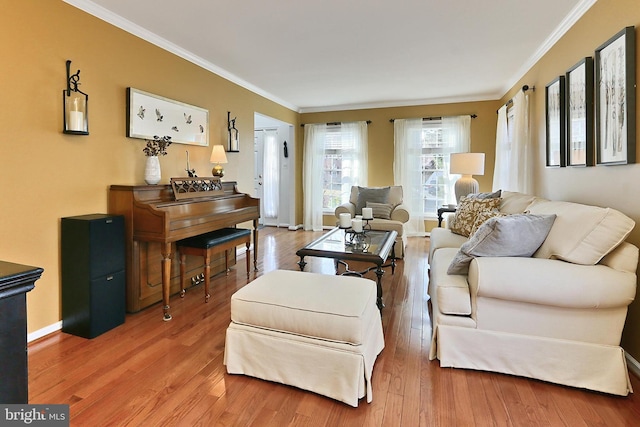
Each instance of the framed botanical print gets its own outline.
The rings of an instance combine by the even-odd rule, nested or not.
[[[594,92],[593,83],[593,57],[585,57],[566,72],[566,142],[567,166],[592,166],[594,162],[594,113],[593,96]]]
[[[565,167],[565,127],[566,123],[565,118],[565,76],[560,76],[551,82],[545,87],[546,129],[546,167]]]
[[[626,27],[602,45],[595,50],[595,100],[597,160],[597,165],[615,165],[635,163],[636,147],[636,136],[635,61],[635,34],[634,27]]]

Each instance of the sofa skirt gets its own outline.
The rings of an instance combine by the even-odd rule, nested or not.
[[[624,396],[633,391],[630,381],[623,348],[617,346],[605,345],[484,330],[442,324],[437,327],[432,345],[437,345],[437,357],[440,361],[440,366],[496,372],[542,380],[548,382]]]

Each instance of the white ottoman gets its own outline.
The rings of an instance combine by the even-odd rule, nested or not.
[[[368,403],[372,401],[371,377],[376,357],[385,347],[380,312],[376,305],[376,283],[368,279],[292,271],[276,270],[260,277],[236,292],[231,298],[231,321],[226,334],[224,361],[229,374],[242,374],[293,386],[327,396],[357,407],[359,398],[366,396]]]

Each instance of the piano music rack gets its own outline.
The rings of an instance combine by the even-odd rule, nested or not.
[[[219,177],[186,177],[182,178],[171,178],[170,183],[176,200],[190,199],[204,197],[219,196],[224,194],[224,190]]]

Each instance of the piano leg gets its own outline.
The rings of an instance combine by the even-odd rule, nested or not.
[[[169,311],[171,271],[172,252],[171,251],[171,243],[166,243],[163,245],[161,245],[163,258],[161,262],[162,272],[162,283],[163,305],[163,320],[168,321],[172,319],[172,317]]]

